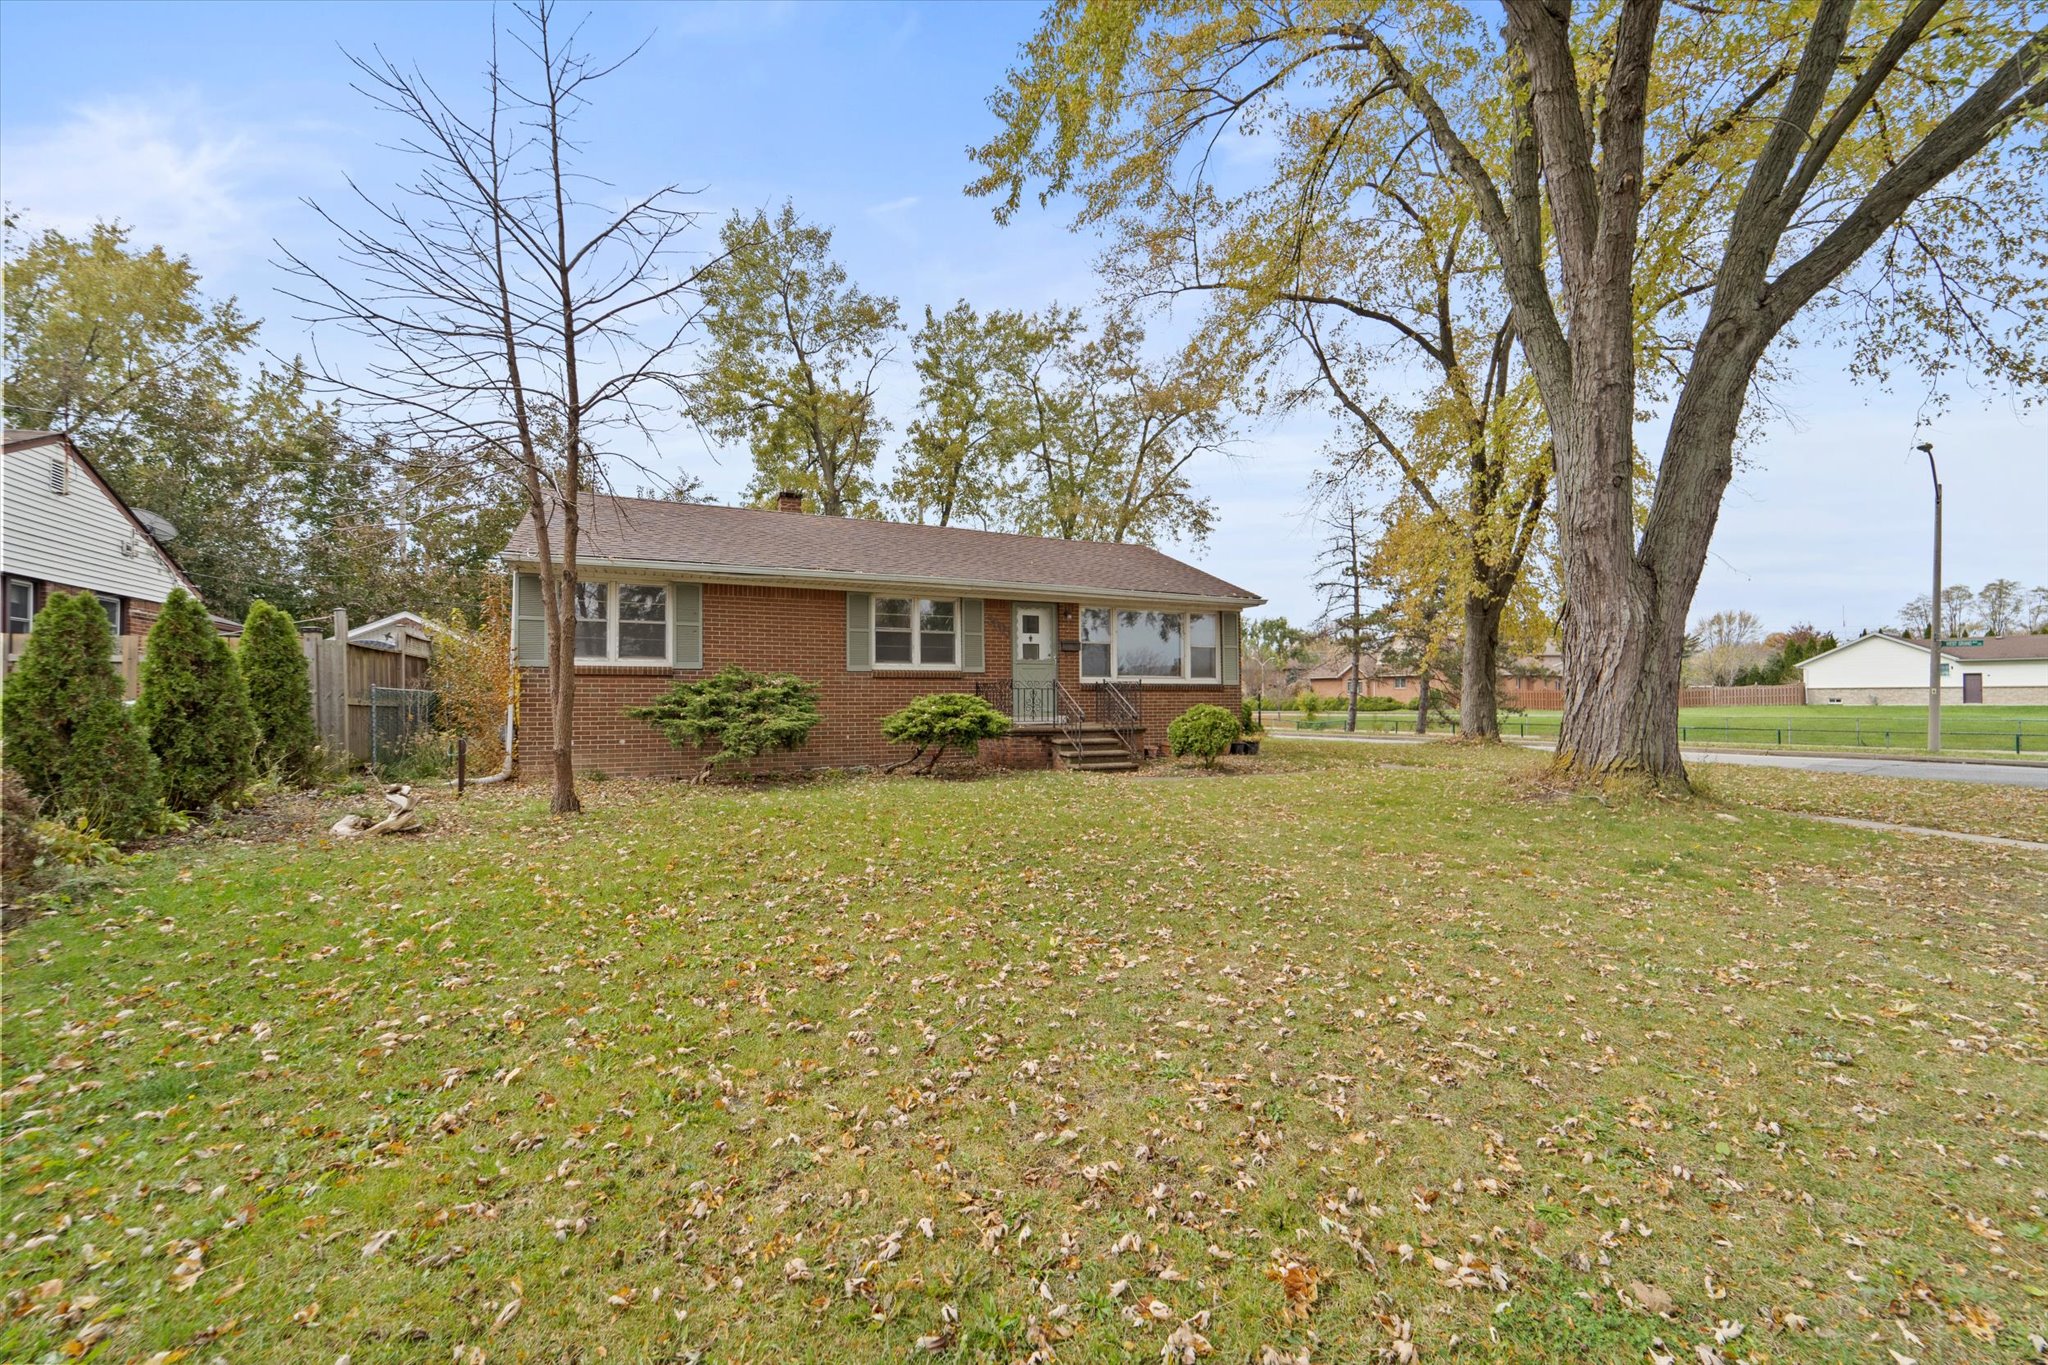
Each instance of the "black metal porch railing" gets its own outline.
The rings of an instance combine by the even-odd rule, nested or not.
[[[1142,728],[1141,715],[1132,685],[1106,681],[1093,684],[1096,704],[1095,719],[1113,732],[1125,749],[1134,759],[1141,758],[1137,745],[1137,737]]]
[[[1111,731],[1133,759],[1139,757],[1138,734],[1143,729],[1134,685],[1115,682],[1098,682],[1085,686],[1086,701],[1058,682],[1022,683],[1005,680],[986,680],[975,683],[975,694],[1009,716],[1018,725],[1055,726],[1070,739],[1077,740],[1081,727],[1091,723]]]

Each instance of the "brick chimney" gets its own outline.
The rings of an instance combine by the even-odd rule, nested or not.
[[[799,490],[783,489],[778,492],[775,509],[781,512],[798,513],[803,512],[803,495]]]

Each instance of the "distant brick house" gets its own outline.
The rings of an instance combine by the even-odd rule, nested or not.
[[[634,776],[680,776],[697,772],[702,756],[676,748],[624,709],[653,700],[679,680],[703,677],[729,664],[798,676],[820,686],[822,721],[802,750],[764,762],[763,767],[868,767],[905,756],[880,735],[880,721],[920,694],[976,692],[1014,718],[1014,737],[984,748],[984,758],[1016,766],[1124,766],[1165,745],[1167,723],[1195,703],[1238,706],[1240,613],[1263,599],[1152,548],[804,514],[787,494],[779,511],[599,496],[583,504],[578,560],[576,758],[579,769]],[[514,650],[520,676],[516,755],[524,772],[546,772],[551,741],[546,639],[533,525],[516,530],[502,557],[513,578]]]
[[[6,664],[9,670],[25,645],[33,619],[54,592],[90,592],[97,598],[115,630],[117,655],[130,696],[134,693],[142,642],[171,591],[179,587],[200,595],[164,544],[176,533],[162,518],[130,508],[66,434],[48,431],[6,430],[0,444],[4,457],[4,494],[0,494],[0,589],[4,589]]]
[[[1556,708],[1561,675],[1561,655],[1547,645],[1544,653],[1522,657],[1500,672],[1496,692],[1502,705],[1535,709]],[[1412,704],[1419,699],[1420,683],[1412,662],[1405,666],[1383,662],[1368,651],[1363,655],[1359,691],[1360,697],[1385,697]],[[1350,695],[1351,658],[1347,651],[1337,650],[1325,656],[1303,675],[1303,686],[1317,697],[1341,699]]]

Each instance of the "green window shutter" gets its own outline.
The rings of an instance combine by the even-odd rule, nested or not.
[[[673,638],[673,666],[680,669],[697,669],[703,667],[702,634],[702,585],[693,583],[675,583],[670,585]]]
[[[872,630],[872,593],[847,592],[846,597],[847,631],[846,646],[847,669],[851,672],[872,672],[873,635]]]
[[[962,636],[961,661],[962,672],[985,672],[985,647],[984,604],[982,599],[968,598],[960,602],[960,624]]]
[[[540,577],[536,574],[521,572],[514,575],[514,652],[517,663],[523,666],[544,666],[548,663],[547,640],[547,624],[542,598]]]
[[[1220,613],[1219,623],[1220,655],[1220,680],[1223,685],[1234,686],[1240,683],[1240,613],[1233,611]]]

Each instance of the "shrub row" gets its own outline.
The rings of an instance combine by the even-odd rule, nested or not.
[[[263,601],[253,604],[246,622],[239,658],[219,634],[200,601],[181,589],[172,592],[146,639],[138,699],[132,709],[123,702],[112,627],[98,601],[89,593],[53,593],[35,617],[20,663],[0,694],[0,720],[7,738],[7,764],[51,817],[83,823],[101,839],[126,844],[164,825],[166,812],[196,812],[237,801],[260,769],[295,782],[311,775],[317,758],[306,663],[291,618]]]
[[[758,674],[734,665],[706,679],[680,683],[651,705],[627,709],[627,715],[648,721],[678,747],[716,746],[696,780],[705,781],[719,765],[738,765],[770,750],[795,750],[819,722],[818,689],[792,676]],[[1011,720],[980,697],[959,692],[923,695],[881,722],[881,732],[888,741],[912,747],[909,756],[887,768],[889,772],[925,761],[919,772],[932,774],[948,752],[975,756],[981,742],[1009,734]],[[1237,715],[1220,706],[1205,704],[1188,708],[1167,727],[1172,753],[1196,756],[1211,766],[1244,732],[1253,728],[1249,709]]]
[[[790,675],[765,675],[732,664],[708,678],[678,684],[651,705],[627,709],[626,715],[647,721],[678,747],[716,746],[695,780],[704,782],[719,765],[742,765],[764,752],[794,750],[802,745],[822,718],[818,708],[819,688]],[[880,730],[889,741],[913,746],[913,752],[889,771],[926,759],[922,772],[931,774],[948,751],[974,756],[981,741],[1007,735],[1011,720],[978,696],[944,692],[920,697],[882,721]]]

